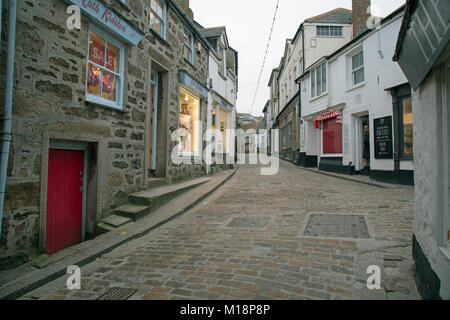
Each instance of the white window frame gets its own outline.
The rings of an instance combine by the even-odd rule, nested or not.
[[[351,56],[350,62],[351,64],[351,79],[352,87],[354,87],[363,84],[365,81],[365,66],[364,51],[362,50],[357,53]],[[354,68],[353,63],[353,58],[360,54],[362,55],[363,61],[362,65],[356,68]],[[363,78],[361,82],[355,83],[355,73],[362,69],[363,71]]]
[[[185,38],[183,43],[185,47],[189,49],[190,55],[188,60],[192,65],[194,62],[194,35],[189,29],[186,25],[184,28],[184,36]],[[186,41],[187,41],[188,37],[186,37],[186,34],[191,36],[191,43],[188,45]],[[184,53],[183,51],[183,55],[184,57]]]
[[[338,37],[343,37],[343,26],[322,25],[318,25],[317,27],[316,25],[316,36],[319,37],[331,37],[333,38]],[[339,30],[341,31],[340,34],[332,34],[332,30]],[[326,30],[327,28],[328,32],[327,33],[319,32],[319,30]],[[322,33],[324,34],[319,34]]]
[[[123,110],[124,75],[125,51],[125,45],[103,31],[97,27],[93,25],[89,25],[88,48],[86,63],[85,93],[85,100],[88,102],[99,105],[109,107],[120,110]],[[105,40],[105,49],[106,51],[108,41],[109,42],[120,49],[120,53],[119,72],[117,73],[99,65],[89,60],[89,48],[90,36],[91,32],[96,34]],[[116,76],[116,102],[104,98],[100,96],[93,95],[88,93],[87,86],[89,74],[88,72],[89,64],[91,64]],[[105,58],[106,60],[106,53]]]
[[[157,0],[150,0],[150,6],[149,8],[151,12],[152,13],[159,19],[162,21],[161,34],[158,35],[165,39],[166,39],[166,27],[167,19],[166,21],[167,15],[167,4],[165,0],[161,0],[161,1],[163,4],[163,17],[159,16],[151,7],[151,2]],[[156,30],[150,25],[150,27],[154,32],[158,34]],[[150,20],[150,16],[149,14],[149,18]]]
[[[311,99],[314,99],[322,96],[327,94],[328,92],[328,71],[327,62],[325,61],[313,69],[311,71],[311,75],[310,79],[311,83]],[[320,81],[318,75],[318,74],[319,68],[320,70]],[[319,80],[320,82],[320,94],[318,89],[319,87]],[[325,80],[324,77],[324,73],[325,75]]]

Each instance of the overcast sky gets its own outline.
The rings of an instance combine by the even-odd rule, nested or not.
[[[237,106],[238,112],[246,113],[250,112],[263,60],[277,0],[190,0],[190,6],[194,13],[194,19],[205,27],[226,26],[230,45],[239,52],[239,88]],[[278,13],[264,71],[253,111],[253,115],[261,115],[265,104],[269,97],[269,90],[267,86],[270,75],[272,69],[278,66],[284,50],[285,40],[294,36],[300,24],[306,19],[339,7],[351,9],[353,0],[280,0]],[[385,17],[406,2],[405,0],[372,0],[372,4],[379,8],[381,17]]]

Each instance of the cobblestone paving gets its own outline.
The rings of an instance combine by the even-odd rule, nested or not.
[[[183,216],[140,239],[126,245],[82,268],[82,290],[74,291],[65,290],[66,276],[26,295],[22,299],[96,299],[114,286],[139,290],[131,299],[337,299],[419,299],[413,279],[411,250],[413,211],[413,188],[384,189],[309,172],[283,162],[277,176],[260,176],[258,166],[242,166],[235,177],[204,203]],[[357,214],[365,216],[371,239],[348,239],[304,237],[303,233],[311,214]],[[382,271],[382,290],[368,291],[366,270],[369,265],[379,265]],[[230,223],[236,218],[243,223]]]

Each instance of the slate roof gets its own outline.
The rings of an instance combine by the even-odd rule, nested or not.
[[[306,19],[305,22],[316,23],[326,23],[347,24],[352,24],[353,19],[353,15],[351,10],[346,9],[342,8],[338,8],[322,14],[317,16]]]
[[[205,39],[206,38],[217,38],[221,36],[225,29],[225,27],[216,27],[212,28],[207,28],[199,30],[199,31]]]

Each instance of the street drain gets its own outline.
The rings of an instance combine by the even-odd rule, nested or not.
[[[312,214],[304,233],[305,236],[340,238],[370,238],[364,216],[358,215],[349,215],[327,214]]]
[[[270,217],[237,217],[239,218],[234,218],[227,226],[227,227],[232,228],[263,228],[267,226],[270,220]]]
[[[99,300],[113,300],[118,301],[123,300],[127,300],[137,292],[138,290],[134,289],[120,288],[113,288],[109,290],[104,294],[98,298],[96,299]]]

